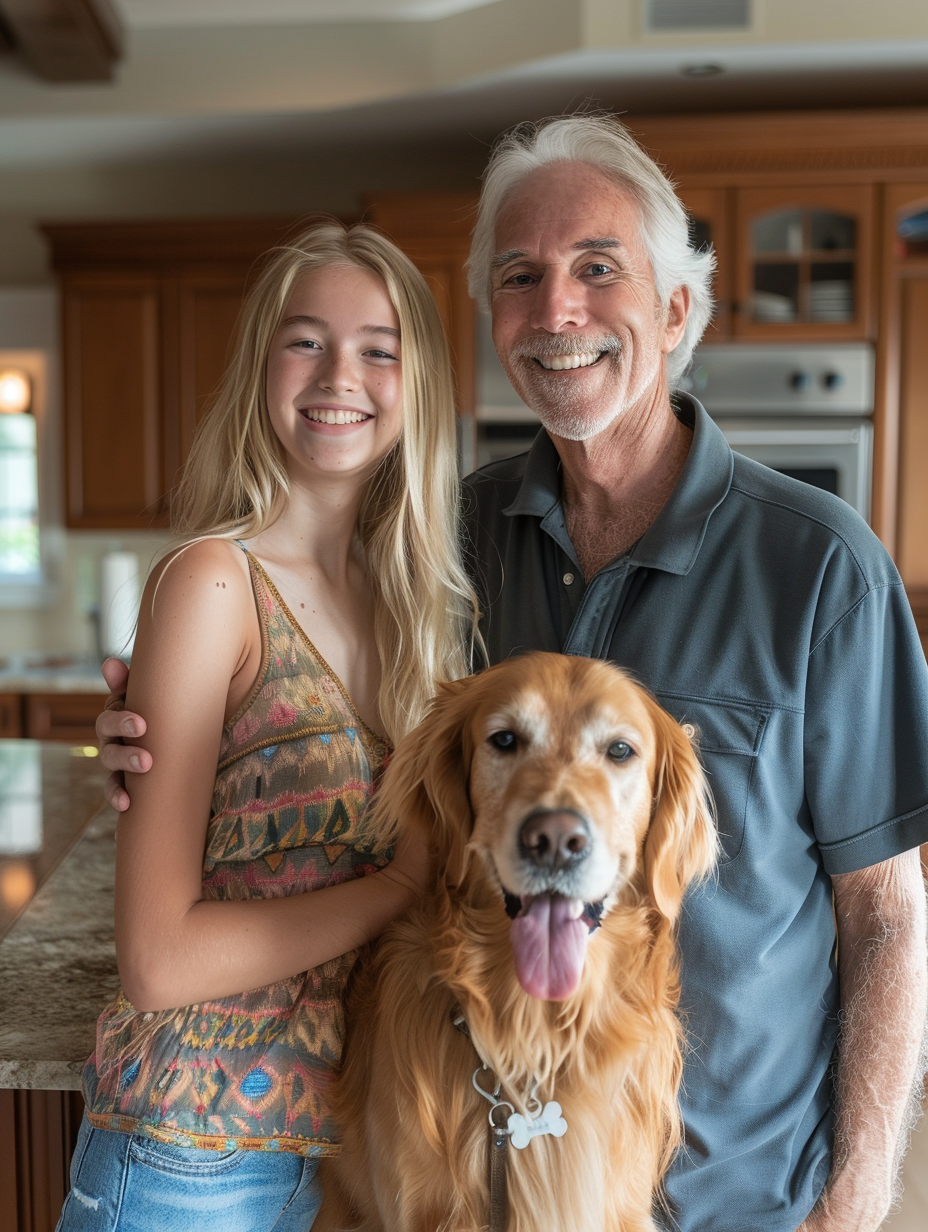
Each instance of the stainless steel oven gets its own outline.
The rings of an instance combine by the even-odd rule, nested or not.
[[[873,351],[869,344],[829,344],[707,345],[698,349],[683,385],[702,402],[724,433],[733,449],[774,469],[835,493],[869,518],[872,463]]]

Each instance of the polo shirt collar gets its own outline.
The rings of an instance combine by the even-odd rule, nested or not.
[[[690,395],[678,392],[673,397],[675,413],[693,429],[693,441],[678,483],[658,518],[624,558],[631,564],[684,575],[693,567],[710,517],[730,490],[733,471],[733,455],[724,435],[699,402]],[[566,536],[561,505],[560,458],[547,432],[540,431],[528,453],[520,487],[513,501],[502,511],[506,516],[527,515],[543,518],[543,527],[560,540]]]
[[[529,515],[543,518],[560,503],[561,479],[561,465],[559,455],[547,432],[541,429],[534,439],[527,457],[520,486],[514,500],[503,510],[504,516]]]

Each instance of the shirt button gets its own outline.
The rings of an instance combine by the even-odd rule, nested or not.
[[[568,572],[563,575],[562,582],[567,586],[572,585],[575,579],[573,573]]]

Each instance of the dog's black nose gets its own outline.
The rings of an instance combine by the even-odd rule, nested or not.
[[[520,832],[520,853],[538,867],[556,871],[576,864],[588,856],[590,845],[590,834],[588,824],[582,816],[570,810],[538,810],[529,815],[523,823]]]

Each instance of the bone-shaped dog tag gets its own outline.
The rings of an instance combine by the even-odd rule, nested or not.
[[[545,1135],[560,1137],[567,1133],[567,1124],[561,1114],[561,1106],[553,1101],[546,1104],[537,1118],[531,1118],[515,1113],[509,1117],[507,1123],[512,1145],[519,1150],[524,1149],[534,1137]]]

